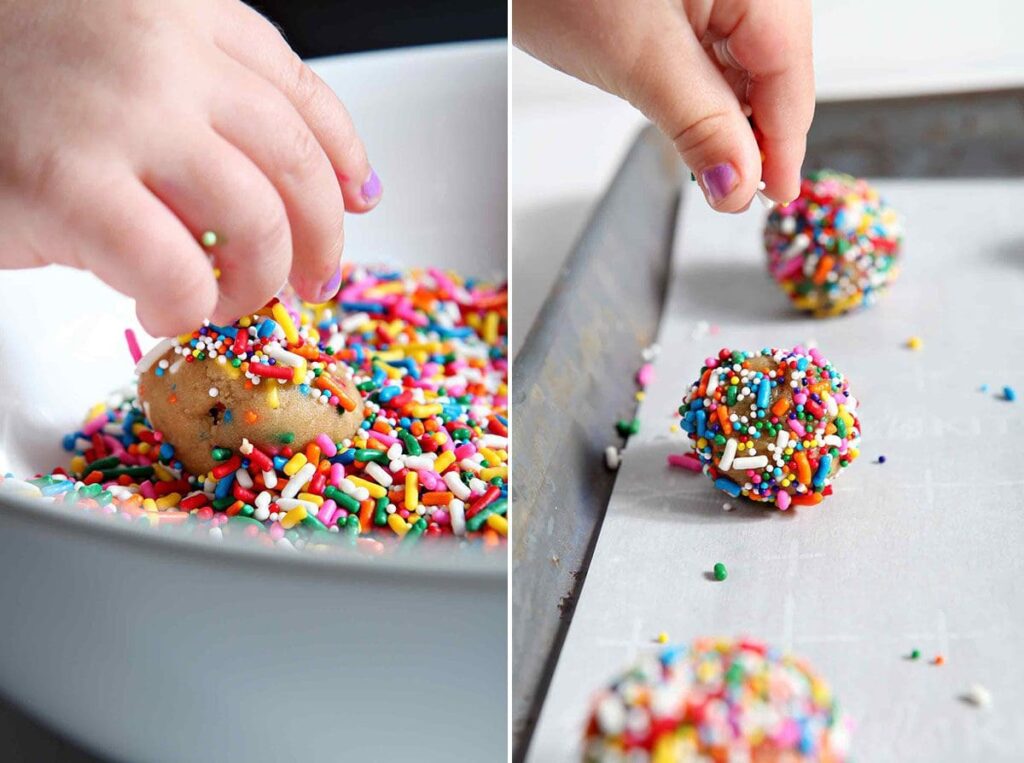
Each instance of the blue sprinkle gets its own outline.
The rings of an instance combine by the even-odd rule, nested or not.
[[[272,459],[274,465],[275,471],[282,472],[285,464],[289,460],[282,456],[274,456]]]
[[[824,484],[830,472],[833,458],[831,454],[826,454],[821,457],[817,471],[813,479],[813,483],[815,487],[819,487]]]
[[[164,460],[170,460],[174,456],[175,450],[173,446],[169,443],[165,442],[161,444],[159,452],[160,458]]]
[[[235,478],[235,473],[231,472],[217,482],[215,490],[215,498],[219,499],[227,497],[231,492]]]
[[[233,416],[232,412],[230,409],[226,409],[223,414],[223,420],[225,424],[232,422]]]
[[[714,485],[728,494],[732,497],[738,497],[741,493],[741,487],[731,480],[725,477],[720,477],[714,481]]]
[[[771,386],[768,377],[764,377],[761,381],[758,390],[757,407],[762,409],[767,408],[770,401],[770,396]]]
[[[274,333],[278,326],[275,320],[265,319],[259,326],[257,333],[258,338],[265,338]]]
[[[1012,387],[1008,386],[1004,386],[1003,393],[1004,399],[1011,402],[1015,401],[1016,397],[1016,392]]]
[[[41,488],[41,491],[44,496],[54,496],[66,492],[71,489],[74,485],[73,481],[67,480],[51,484]]]
[[[704,437],[706,432],[706,420],[707,416],[705,411],[703,409],[696,411],[696,424],[698,437]]]
[[[220,326],[211,323],[209,327],[221,334],[229,337],[233,339],[238,335],[238,329],[232,326]]]
[[[797,368],[801,371],[805,370],[809,362],[806,357],[800,357],[797,362]]]

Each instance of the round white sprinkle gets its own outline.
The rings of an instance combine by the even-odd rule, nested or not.
[[[219,394],[219,390],[215,387],[211,387],[209,390],[209,396],[213,398],[217,397]]]

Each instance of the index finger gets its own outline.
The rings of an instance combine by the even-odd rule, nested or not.
[[[808,0],[747,0],[725,4],[723,18],[711,20],[717,32],[726,38],[719,52],[732,59],[736,66],[746,71],[749,77],[747,96],[756,126],[761,134],[761,148],[764,153],[763,172],[767,195],[780,203],[794,200],[799,192],[801,167],[806,149],[806,138],[814,113],[814,86],[812,42],[811,5]],[[728,18],[730,9],[735,18]]]

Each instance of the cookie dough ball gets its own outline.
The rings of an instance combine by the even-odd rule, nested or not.
[[[744,496],[756,502],[773,504],[783,511],[794,505],[815,505],[832,492],[831,483],[836,474],[857,457],[861,430],[857,414],[857,401],[850,392],[846,378],[815,349],[795,348],[791,350],[763,349],[757,353],[721,349],[717,357],[708,358],[680,407],[682,429],[687,432],[707,475],[714,481],[715,485],[733,497]]]
[[[214,448],[238,449],[244,438],[257,445],[302,447],[323,432],[335,443],[352,437],[363,422],[363,401],[347,365],[322,351],[305,327],[298,329],[290,313],[277,301],[227,328],[208,324],[194,333],[165,341],[139,362],[139,398],[148,420],[175,449],[175,456],[192,474],[207,473],[216,463],[210,452]]]
[[[794,202],[774,209],[769,215],[764,233],[769,271],[797,308],[818,317],[834,316],[874,302],[880,294],[897,276],[902,233],[898,216],[865,180],[830,170],[822,170],[802,180],[800,195]]]
[[[753,641],[704,638],[689,646],[668,647],[658,654],[646,654],[636,666],[596,696],[585,734],[584,763],[623,763],[634,760],[673,761],[750,761],[754,763],[786,763],[811,762],[840,763],[848,758],[849,723],[839,712],[829,689],[806,662]]]

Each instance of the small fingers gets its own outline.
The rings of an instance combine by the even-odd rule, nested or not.
[[[629,95],[632,102],[673,138],[677,150],[696,176],[709,204],[718,211],[740,212],[753,198],[761,177],[760,155],[752,130],[730,85],[708,56],[688,26],[681,22],[674,31],[656,35],[631,78],[636,84]]]
[[[378,204],[383,191],[381,181],[369,163],[364,146],[346,109],[335,93],[298,57],[268,20],[247,5],[233,2],[227,12],[231,18],[216,42],[225,53],[276,87],[285,95],[308,126],[330,159],[341,187],[347,212],[367,212]]]
[[[156,152],[160,159],[158,165],[144,171],[143,178],[147,186],[181,221],[197,241],[209,230],[216,234],[217,243],[209,249],[220,273],[218,302],[211,319],[218,323],[229,323],[260,308],[284,286],[291,266],[292,256],[291,233],[284,204],[274,187],[258,168],[232,144],[211,130],[205,136],[199,133],[184,147]]]
[[[126,172],[126,176],[103,185],[104,199],[112,200],[93,210],[80,222],[83,241],[92,242],[93,247],[84,249],[76,264],[91,270],[101,279],[117,290],[135,299],[138,318],[146,331],[155,336],[169,336],[193,331],[212,315],[217,301],[217,284],[206,254],[189,232],[166,206],[137,179]],[[83,189],[83,198],[97,189],[94,183],[89,190]]]
[[[215,130],[250,159],[272,183],[284,204],[291,230],[292,244],[291,283],[302,298],[312,302],[321,302],[332,297],[340,281],[338,274],[343,242],[343,221],[344,207],[339,186],[327,156],[308,127],[291,105],[277,89],[233,60],[226,59],[225,89],[213,106],[212,123]]]
[[[749,78],[747,94],[757,128],[761,132],[765,161],[764,177],[767,195],[779,202],[791,202],[799,193],[800,171],[805,152],[806,138],[814,113],[814,82],[812,48],[811,5],[807,0],[758,0],[758,2],[735,2],[722,4],[718,17],[712,20],[715,32],[726,37],[714,47],[716,56],[723,64],[747,71]]]

